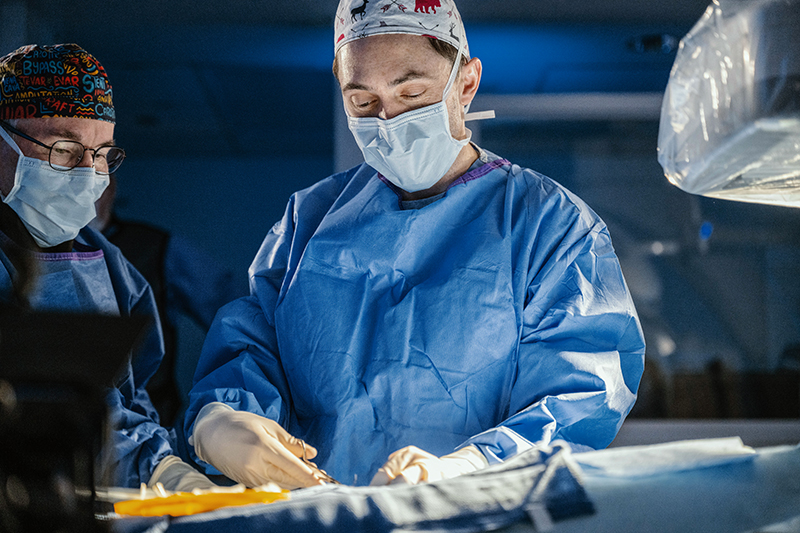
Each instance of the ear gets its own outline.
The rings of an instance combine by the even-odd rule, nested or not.
[[[465,106],[472,102],[476,94],[479,87],[482,73],[482,63],[477,57],[473,57],[467,64],[462,67],[461,79],[463,86],[460,101],[461,105]]]

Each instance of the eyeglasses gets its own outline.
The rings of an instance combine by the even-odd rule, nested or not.
[[[48,162],[54,170],[67,171],[76,167],[82,161],[86,151],[92,152],[93,160],[93,167],[96,173],[105,175],[113,173],[119,168],[125,157],[124,149],[114,146],[105,146],[94,149],[87,148],[79,142],[70,140],[59,140],[49,146],[30,136],[20,131],[3,121],[0,121],[0,125],[9,132],[23,138],[49,150]]]

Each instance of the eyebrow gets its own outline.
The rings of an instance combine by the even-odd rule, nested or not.
[[[69,130],[64,129],[62,130],[54,130],[45,134],[49,136],[57,139],[58,140],[72,140],[77,142],[81,142],[80,137],[73,132]],[[115,138],[110,140],[102,143],[97,147],[110,146],[115,146],[116,144]]]
[[[403,75],[389,83],[389,86],[394,87],[412,80],[421,79],[431,79],[430,75],[425,73],[413,70],[410,70]],[[352,90],[363,90],[367,91],[371,89],[363,84],[353,83],[347,83],[342,90],[344,92]]]
[[[398,78],[389,84],[392,86],[397,86],[408,81],[419,79],[427,79],[432,77],[427,74],[420,72],[411,70],[406,73],[406,74]]]
[[[80,137],[73,132],[69,130],[54,130],[46,132],[48,136],[61,139],[73,140],[78,141]]]

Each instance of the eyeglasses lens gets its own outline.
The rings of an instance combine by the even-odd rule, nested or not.
[[[53,144],[50,153],[50,165],[59,170],[68,170],[77,166],[81,161],[84,155],[84,148],[82,144],[74,141],[61,140]],[[125,157],[124,150],[115,146],[107,147],[98,148],[94,153],[94,166],[95,172],[102,174],[109,174],[115,171],[121,164]]]
[[[67,170],[75,167],[80,161],[83,156],[84,148],[79,142],[67,141],[62,140],[54,143],[50,151],[50,164],[55,168],[61,170]]]

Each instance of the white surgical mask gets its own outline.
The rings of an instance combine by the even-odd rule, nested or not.
[[[406,112],[387,120],[374,117],[348,117],[348,126],[363,154],[366,163],[375,169],[396,186],[408,192],[415,192],[428,189],[437,183],[453,165],[463,147],[470,141],[471,132],[467,129],[468,137],[462,140],[455,139],[451,133],[446,101],[455,80],[463,47],[462,43],[440,103]]]
[[[38,245],[43,248],[49,248],[73,239],[96,215],[95,203],[109,183],[109,176],[97,174],[91,167],[79,167],[66,171],[57,171],[50,166],[49,162],[24,156],[17,145],[4,129],[0,127],[0,135],[19,155],[13,188],[2,200],[14,210]]]

